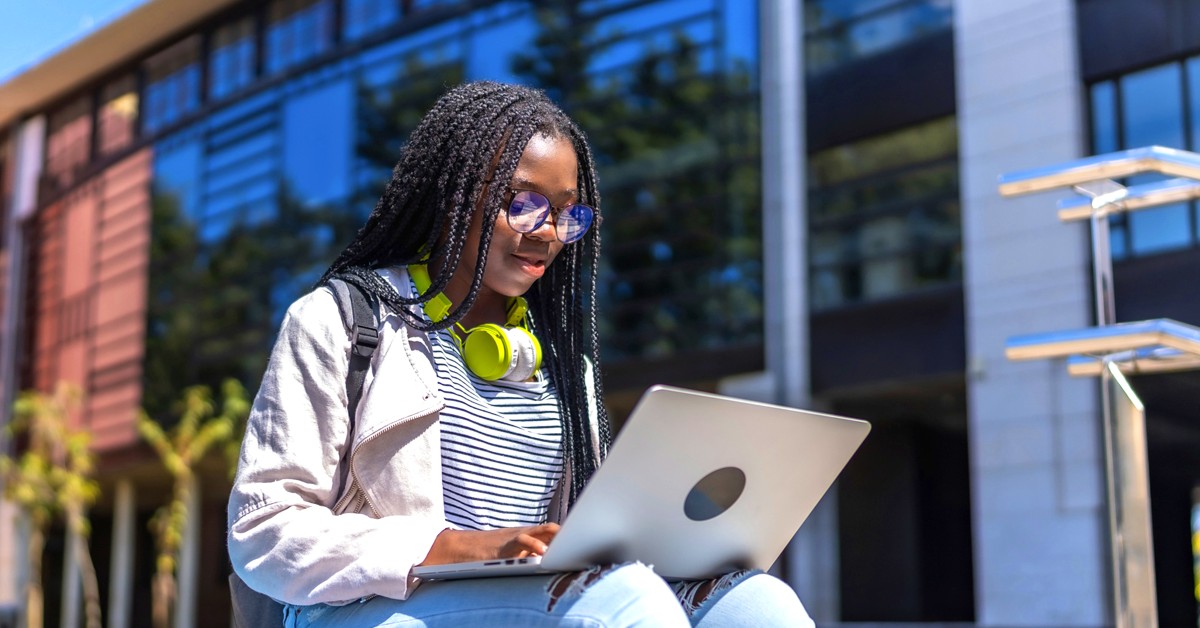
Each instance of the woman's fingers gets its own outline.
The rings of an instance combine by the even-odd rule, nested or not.
[[[531,527],[527,533],[548,544],[557,534],[560,529],[560,525],[556,523],[547,523]]]
[[[519,548],[529,554],[543,554],[548,547],[547,543],[528,533],[522,533],[516,537],[516,542]]]

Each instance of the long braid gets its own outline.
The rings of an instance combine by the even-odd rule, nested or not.
[[[583,132],[539,90],[490,82],[477,82],[457,86],[442,96],[410,135],[382,195],[361,230],[325,272],[318,286],[336,277],[361,287],[413,328],[426,332],[447,328],[460,320],[472,307],[480,290],[493,230],[507,196],[507,186],[529,141],[535,134],[569,138],[579,160],[580,202],[597,207],[596,225],[578,242],[566,246],[527,295],[533,332],[542,340],[545,366],[558,392],[564,452],[571,468],[570,502],[574,501],[607,452],[612,436],[601,385],[596,314],[597,255],[600,249],[599,198],[593,157]],[[467,296],[440,321],[427,324],[418,307],[442,292],[459,267],[471,225],[479,211],[482,225],[475,266]],[[374,270],[432,260],[440,260],[428,290],[414,298],[399,294]],[[591,434],[589,386],[595,391],[598,439]],[[585,359],[592,363],[589,378]]]

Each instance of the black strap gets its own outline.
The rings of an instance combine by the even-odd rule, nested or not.
[[[379,343],[377,309],[374,304],[374,300],[357,285],[336,279],[329,282],[352,344],[347,379],[348,408],[351,425],[354,424],[357,406],[360,401],[366,373],[369,368],[372,356]]]
[[[349,479],[349,458],[355,425],[357,407],[361,399],[366,373],[370,366],[371,358],[379,343],[377,309],[372,298],[358,286],[335,278],[328,283],[333,293],[352,344],[346,380],[349,422],[346,445],[338,465],[340,486],[345,487]]]
[[[351,424],[353,425],[357,406],[361,398],[366,373],[370,365],[371,358],[379,343],[379,334],[375,308],[373,304],[357,285],[349,284],[349,293],[352,309],[352,324],[346,327],[351,334],[352,347],[347,378],[347,387]]]

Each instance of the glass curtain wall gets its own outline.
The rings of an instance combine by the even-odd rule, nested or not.
[[[605,257],[598,294],[602,302],[602,349],[610,365],[625,360],[673,357],[737,347],[761,348],[761,297],[756,6],[739,0],[541,2],[505,1],[473,6],[451,2],[401,2],[377,31],[380,43],[322,65],[300,64],[335,45],[322,42],[335,10],[357,12],[370,1],[272,2],[259,48],[244,44],[248,18],[217,26],[207,61],[169,49],[171,63],[154,75],[157,95],[204,62],[213,68],[208,97],[246,95],[155,141],[150,322],[146,358],[146,407],[161,412],[182,387],[234,375],[253,388],[261,374],[273,335],[287,305],[307,290],[375,205],[408,133],[448,85],[475,79],[514,81],[543,88],[580,122],[595,147],[603,198]],[[176,89],[167,106],[159,95],[146,130],[161,129],[193,103]],[[282,78],[259,90],[246,77],[253,49],[264,49],[263,74]],[[358,19],[344,12],[343,33]]]

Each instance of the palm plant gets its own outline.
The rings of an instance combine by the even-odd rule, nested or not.
[[[157,548],[156,569],[152,587],[152,620],[155,628],[167,628],[174,612],[177,595],[176,573],[185,530],[189,518],[188,505],[196,488],[195,467],[211,449],[221,447],[235,440],[249,410],[245,389],[237,380],[229,379],[222,384],[222,402],[218,409],[208,386],[193,386],[185,389],[179,407],[179,422],[169,431],[143,411],[139,416],[138,431],[157,453],[174,482],[171,502],[158,510],[150,522],[150,528],[156,539]]]
[[[30,526],[28,544],[29,576],[25,585],[26,627],[41,628],[44,620],[44,595],[42,587],[42,558],[48,528],[60,514],[66,518],[68,542],[73,544],[78,559],[84,594],[86,625],[90,628],[100,628],[101,618],[98,581],[87,541],[91,526],[85,512],[99,495],[98,484],[92,479],[93,461],[88,432],[70,427],[69,416],[79,407],[81,395],[76,388],[61,382],[52,395],[34,391],[23,392],[14,404],[14,419],[7,428],[10,436],[24,438],[25,446],[20,456],[0,455],[0,475],[3,479],[5,495],[25,513]]]

